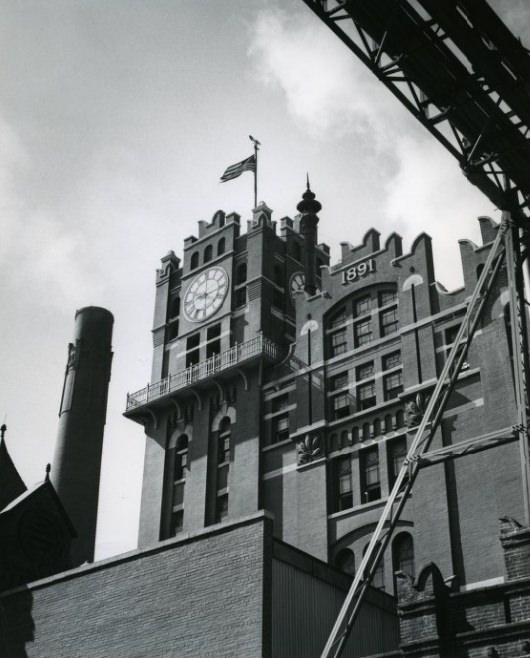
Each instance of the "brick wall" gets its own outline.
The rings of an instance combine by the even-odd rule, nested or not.
[[[177,656],[260,656],[269,654],[262,651],[262,638],[270,636],[268,615],[263,616],[265,595],[264,570],[269,520],[260,514],[237,523],[197,534],[182,540],[169,540],[152,549],[82,568],[0,595],[3,635],[0,655],[33,658],[135,658]]]
[[[402,655],[420,658],[477,658],[487,656],[494,658],[520,658],[530,655],[530,529],[522,526],[512,519],[504,519],[501,528],[501,540],[507,577],[505,583],[460,592],[455,583],[452,590],[444,581],[441,573],[435,565],[429,565],[422,570],[415,581],[401,573],[398,577],[399,610]]]

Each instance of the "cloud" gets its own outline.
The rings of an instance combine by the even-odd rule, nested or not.
[[[74,305],[80,289],[86,286],[86,275],[82,263],[82,244],[71,228],[54,213],[43,207],[36,209],[32,207],[27,197],[22,197],[23,181],[28,179],[35,169],[16,132],[4,119],[0,118],[0,211],[2,215],[3,238],[0,244],[0,269],[2,277],[2,293],[4,297],[12,296],[5,301],[13,301],[22,294],[28,295],[28,307],[37,307],[40,303],[53,304],[61,310],[65,303]]]
[[[461,264],[457,240],[464,237],[479,243],[479,229],[476,217],[483,214],[492,216],[499,222],[500,214],[494,214],[490,202],[480,191],[465,180],[455,160],[434,140],[428,136],[398,137],[395,146],[399,167],[397,173],[386,182],[384,200],[384,215],[387,223],[404,236],[406,245],[410,245],[415,236],[424,231],[433,237],[433,246],[437,277],[446,287],[451,288],[461,285]]]
[[[528,4],[528,0],[489,0],[489,3],[493,10],[498,14],[509,29],[513,32],[514,36],[521,39],[527,48],[530,43],[530,9]]]
[[[9,247],[9,240],[16,227],[16,219],[20,205],[14,190],[13,177],[14,171],[24,166],[27,161],[27,156],[16,133],[4,119],[0,116],[0,211],[2,218],[2,228],[3,238],[0,242],[0,265],[7,255]]]
[[[386,92],[370,73],[357,63],[353,55],[345,54],[346,47],[326,28],[311,16],[300,14],[293,15],[281,10],[265,10],[259,13],[251,29],[251,41],[250,54],[253,59],[257,76],[267,86],[280,88],[284,94],[288,112],[313,137],[320,138],[341,136],[345,134],[369,134],[378,145],[383,144],[388,131]]]
[[[368,149],[358,147],[363,138],[369,139],[371,163],[375,178],[382,173],[379,224],[378,229],[401,232],[408,246],[419,233],[425,231],[432,235],[438,274],[448,288],[461,285],[461,268],[457,239],[463,238],[479,239],[478,226],[474,219],[478,214],[492,214],[491,203],[465,180],[456,162],[435,139],[424,130],[330,30],[316,20],[306,20],[300,15],[289,15],[283,11],[266,10],[259,14],[253,27],[251,53],[259,76],[266,85],[279,87],[284,94],[287,110],[298,125],[322,141],[331,142],[339,136],[343,139],[344,148],[359,155],[351,171],[352,177],[358,176]],[[341,155],[336,151],[337,162]]]

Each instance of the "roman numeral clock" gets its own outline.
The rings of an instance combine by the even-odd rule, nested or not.
[[[202,322],[216,313],[224,302],[228,289],[228,276],[224,269],[217,267],[213,267],[200,273],[192,280],[185,295],[183,308],[185,317],[192,322]]]

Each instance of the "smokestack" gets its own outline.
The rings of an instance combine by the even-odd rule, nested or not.
[[[94,560],[94,555],[102,449],[112,357],[111,343],[114,318],[107,309],[96,307],[86,307],[76,311],[74,341],[68,345],[68,357],[59,414],[59,425],[51,475],[52,482],[78,534],[72,545],[72,564],[77,565]]]

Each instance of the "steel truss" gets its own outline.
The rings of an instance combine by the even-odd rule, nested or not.
[[[522,484],[527,524],[530,524],[530,477],[528,453],[528,397],[527,393],[528,347],[522,268],[526,254],[519,235],[520,228],[513,220],[510,212],[504,211],[502,221],[452,348],[418,426],[406,457],[338,617],[320,658],[340,656],[357,616],[365,594],[388,544],[421,468],[448,459],[452,459],[500,445],[510,441],[519,440],[522,470]],[[506,267],[510,300],[510,320],[514,383],[517,412],[517,422],[510,428],[506,428],[440,450],[428,451],[460,372],[489,295],[503,265]]]
[[[504,198],[505,180],[516,195],[516,208],[530,218],[530,58],[528,52],[512,34],[484,0],[455,0],[451,2],[436,0],[303,0],[390,90],[407,108],[457,159],[465,175],[499,208],[505,208]]]

